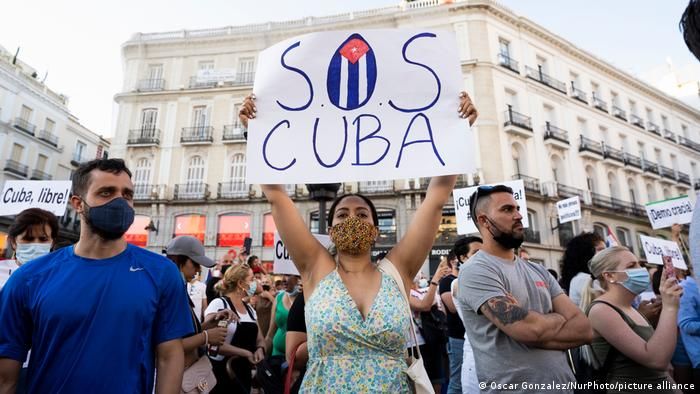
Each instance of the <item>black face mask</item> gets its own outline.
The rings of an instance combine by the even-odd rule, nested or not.
[[[515,236],[513,232],[507,233],[498,228],[492,220],[487,217],[486,218],[493,227],[498,231],[498,235],[494,234],[494,233],[489,227],[489,231],[493,237],[494,240],[505,249],[515,249],[519,247],[523,243],[524,239],[524,235],[521,235],[519,238]]]
[[[103,240],[112,241],[121,238],[126,232],[134,221],[134,211],[124,198],[116,198],[105,204],[91,207],[83,200],[83,204],[86,209],[83,215],[84,219],[92,232],[96,234]]]

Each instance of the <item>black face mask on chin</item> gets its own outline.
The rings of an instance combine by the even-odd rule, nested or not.
[[[505,249],[515,249],[519,247],[524,242],[524,237],[516,238],[513,232],[507,233],[501,230],[492,220],[487,217],[488,222],[498,231],[498,235],[494,234],[494,232],[489,228],[488,230],[491,234],[494,240]]]

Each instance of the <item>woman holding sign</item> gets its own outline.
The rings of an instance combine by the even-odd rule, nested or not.
[[[263,185],[262,189],[272,208],[272,214],[278,230],[304,282],[308,331],[309,361],[301,392],[345,393],[352,392],[409,392],[411,388],[406,373],[405,352],[406,336],[409,331],[408,309],[401,290],[408,292],[433,243],[442,214],[442,208],[452,192],[456,179],[455,175],[434,177],[431,181],[424,199],[406,233],[380,264],[385,270],[381,271],[372,263],[370,250],[378,235],[378,217],[374,205],[367,197],[357,194],[346,194],[336,199],[331,206],[328,219],[329,234],[337,249],[335,258],[314,238],[282,185]],[[468,95],[462,91],[459,115],[473,123],[478,115]],[[248,120],[255,118],[256,110],[253,96],[248,96],[244,102],[239,113],[240,120],[247,128]],[[402,283],[397,284],[387,272],[393,265],[402,279]]]

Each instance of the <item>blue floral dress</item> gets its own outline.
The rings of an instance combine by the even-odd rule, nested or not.
[[[321,280],[305,306],[305,318],[307,327],[309,360],[300,393],[407,393],[412,391],[406,373],[407,366],[405,359],[406,334],[409,329],[407,305],[395,281],[388,274],[382,273],[381,286],[366,318],[361,315],[340,277],[337,268]]]

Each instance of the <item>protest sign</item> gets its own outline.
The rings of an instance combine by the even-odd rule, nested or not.
[[[312,33],[281,42],[260,53],[253,91],[256,97],[257,116],[249,122],[247,149],[247,183],[267,183],[276,184],[387,180],[469,173],[475,169],[473,134],[466,120],[458,116],[459,94],[464,84],[457,54],[457,46],[453,32],[409,29],[386,29],[382,30],[338,31]]]
[[[663,265],[662,255],[671,255],[674,267],[681,269],[686,270],[687,266],[683,258],[683,256],[677,243],[658,238],[656,238],[640,235],[642,245],[647,261],[652,264]]]
[[[573,197],[559,201],[556,203],[559,219],[559,223],[561,224],[581,219],[581,211],[580,200],[578,196]]]
[[[453,191],[454,205],[456,208],[455,213],[457,221],[457,230],[458,234],[469,234],[479,232],[476,226],[472,221],[469,204],[469,198],[476,190],[478,186],[474,186],[461,189],[456,189]],[[527,213],[524,184],[523,180],[517,180],[513,181],[508,181],[480,186],[487,186],[504,185],[510,187],[513,191],[515,200],[519,205],[519,211],[522,216],[522,223],[524,228],[529,227],[529,223]]]
[[[275,274],[294,275],[300,275],[300,274],[290,257],[288,252],[278,232],[275,232],[274,237],[274,250],[273,271]],[[313,234],[316,239],[326,248],[331,244],[330,238],[328,235],[320,234]]]
[[[674,224],[684,224],[692,222],[692,206],[687,195],[676,198],[649,203],[645,207],[651,224],[653,229],[657,229],[670,227]]]
[[[4,187],[0,200],[0,216],[16,215],[26,209],[31,208],[40,208],[51,212],[58,217],[63,216],[66,209],[70,194],[71,186],[71,181],[6,181]]]

